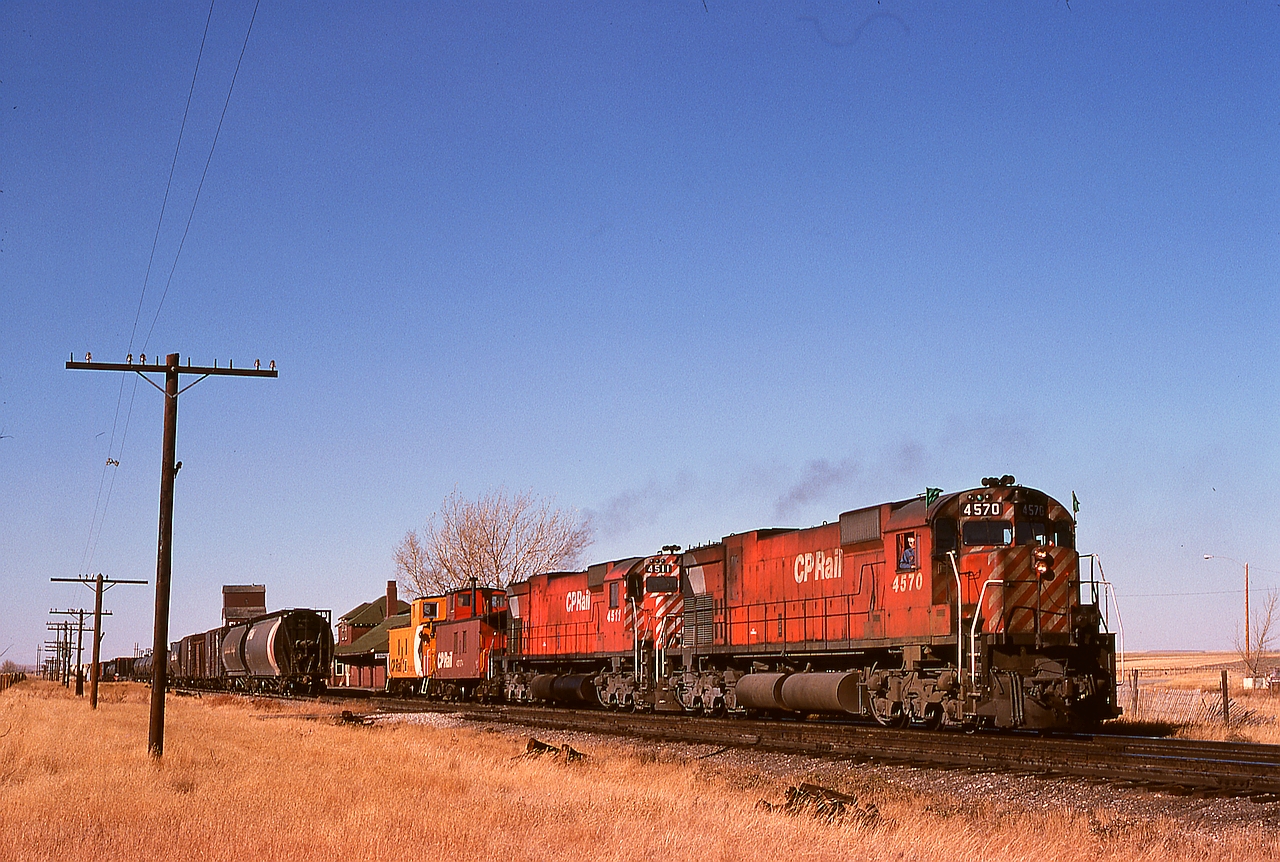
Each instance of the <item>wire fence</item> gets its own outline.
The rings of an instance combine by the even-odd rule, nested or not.
[[[1119,704],[1124,710],[1124,718],[1129,721],[1182,725],[1223,722],[1223,697],[1221,691],[1204,691],[1196,689],[1178,689],[1139,685],[1135,688],[1131,680],[1125,680],[1117,689]],[[1227,698],[1227,711],[1231,725],[1257,725],[1274,723],[1274,717],[1243,705],[1234,698]]]

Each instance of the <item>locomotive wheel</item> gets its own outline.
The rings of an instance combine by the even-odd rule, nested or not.
[[[881,727],[892,728],[901,728],[907,725],[909,718],[903,710],[901,702],[893,702],[885,698],[872,698],[870,704],[872,716]]]
[[[941,726],[943,722],[943,712],[941,704],[934,703],[926,705],[922,719],[922,724],[927,730],[934,731],[938,730]]]

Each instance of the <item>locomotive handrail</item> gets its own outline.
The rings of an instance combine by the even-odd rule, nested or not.
[[[1104,588],[1104,596],[1109,596],[1109,602],[1106,613],[1102,618],[1103,623],[1110,632],[1110,605],[1114,603],[1117,621],[1119,640],[1118,654],[1119,662],[1119,678],[1124,679],[1125,654],[1123,622],[1115,589],[1113,584],[1107,580],[1100,556],[1095,553],[1079,556],[1083,557],[1088,556],[1091,561],[1091,585],[1095,585],[1095,605],[1096,603],[1096,585],[1101,584]],[[1096,561],[1100,579],[1094,580],[1092,572],[1093,566]]]
[[[962,673],[964,668],[963,655],[963,589],[955,553],[952,549],[948,554],[952,567],[957,587],[957,670]],[[971,676],[970,683],[974,682]],[[962,696],[964,694],[962,685]]]
[[[989,579],[983,583],[979,596],[971,629],[971,680],[977,685],[977,667],[976,632],[979,624],[983,619],[982,613],[983,601],[988,586],[1005,584],[1002,579]]]

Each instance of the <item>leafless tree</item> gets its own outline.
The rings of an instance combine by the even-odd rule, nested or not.
[[[470,584],[473,577],[482,586],[502,587],[541,572],[571,569],[580,564],[582,553],[592,540],[591,523],[573,510],[555,508],[554,501],[536,498],[531,491],[509,494],[502,488],[472,500],[464,499],[457,490],[447,496],[421,533],[411,529],[395,548],[394,557],[399,585],[417,595],[431,595]]]
[[[1260,606],[1253,614],[1250,624],[1249,642],[1247,643],[1238,631],[1234,641],[1236,652],[1244,664],[1248,675],[1254,677],[1262,675],[1263,669],[1262,665],[1267,656],[1276,633],[1273,629],[1280,620],[1280,609],[1276,606],[1280,598],[1280,593],[1273,589],[1268,591]]]
[[[428,565],[427,552],[422,539],[416,530],[409,530],[395,548],[393,556],[398,582],[401,588],[410,590],[419,595],[429,591],[423,589],[428,579]]]

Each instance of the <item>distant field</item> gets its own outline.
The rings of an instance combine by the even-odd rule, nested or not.
[[[1120,690],[1120,703],[1127,713],[1121,721],[1151,721],[1155,718],[1148,709],[1155,705],[1161,717],[1167,719],[1200,711],[1205,707],[1221,708],[1221,671],[1227,670],[1233,721],[1229,726],[1222,723],[1220,711],[1214,719],[1198,716],[1195,720],[1175,721],[1174,735],[1190,738],[1235,740],[1280,744],[1280,690],[1256,691],[1243,689],[1244,666],[1235,652],[1160,651],[1125,654],[1125,684],[1133,670],[1138,670],[1140,708],[1137,716],[1129,714],[1131,694],[1126,686]],[[1264,667],[1272,667],[1271,662],[1265,662]]]
[[[572,740],[591,756],[583,762],[523,757],[527,730],[470,725],[450,716],[409,718],[372,727],[338,725],[332,717],[308,720],[297,716],[332,711],[332,707],[216,696],[169,698],[165,758],[159,763],[146,756],[147,690],[138,684],[107,685],[97,712],[53,684],[30,680],[0,695],[0,859],[41,860],[534,860],[873,860],[1255,860],[1280,854],[1280,802],[1269,807],[1245,800],[1190,800],[1056,779],[938,772],[703,747],[644,745],[594,738]],[[833,822],[760,810],[759,800],[782,801],[786,786],[808,780],[858,796],[858,809],[875,804],[879,817],[847,816]]]
[[[1219,670],[1225,667],[1230,673],[1238,676],[1243,672],[1243,666],[1235,652],[1167,651],[1153,651],[1151,652],[1130,652],[1125,655],[1125,664],[1132,668],[1165,672],[1208,669]]]

